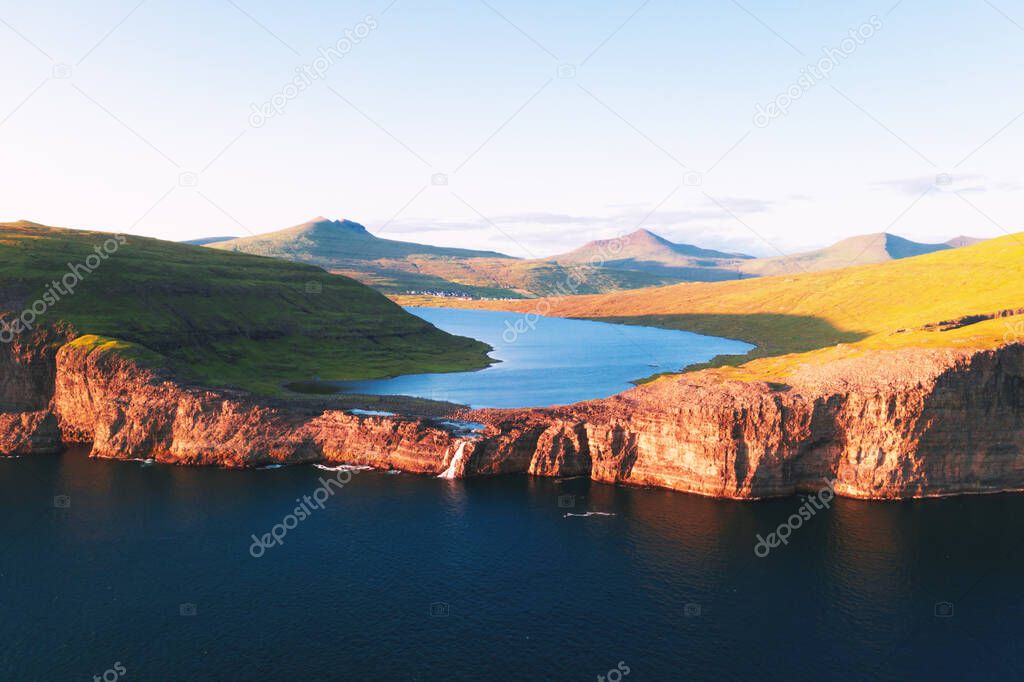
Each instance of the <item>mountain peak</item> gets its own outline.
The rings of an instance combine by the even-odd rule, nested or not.
[[[645,228],[640,228],[625,236],[624,239],[631,241],[641,241],[661,243],[667,243],[669,241]]]
[[[353,221],[347,220],[332,220],[323,216],[318,216],[297,226],[297,230],[315,232],[342,231],[353,233],[367,233],[366,228],[362,225]]]

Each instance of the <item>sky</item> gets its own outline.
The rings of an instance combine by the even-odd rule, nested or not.
[[[107,230],[177,240],[223,235],[246,236],[289,227],[319,215],[358,221],[380,237],[541,257],[644,227],[676,241],[763,255],[796,252],[862,233],[888,231],[921,241],[942,241],[963,233],[986,238],[1023,230],[1018,212],[1024,184],[1020,163],[1024,133],[1024,3],[1007,0],[916,0],[832,3],[762,1],[450,0],[417,1],[111,0],[18,3],[0,1],[0,219]]]

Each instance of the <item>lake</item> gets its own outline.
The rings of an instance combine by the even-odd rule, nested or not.
[[[677,371],[688,365],[704,362],[719,354],[743,354],[754,348],[748,343],[675,330],[491,311],[444,308],[410,308],[406,309],[447,332],[484,341],[495,349],[489,356],[501,361],[481,371],[410,375],[386,379],[336,383],[343,391],[377,395],[404,395],[465,404],[477,408],[489,407],[502,408],[545,406],[607,397],[633,387],[630,382],[664,371]]]
[[[752,503],[714,500],[673,492],[519,476],[453,481],[367,471],[348,475],[344,486],[255,559],[252,536],[267,533],[335,472],[307,466],[258,471],[233,471],[89,460],[80,447],[62,455],[0,460],[0,604],[0,678],[14,680],[89,680],[121,664],[128,680],[586,680],[604,679],[635,681],[706,679],[1009,679],[1019,677],[1023,496],[1010,494],[897,503],[834,500],[764,559],[754,555],[756,536],[773,532],[802,502],[797,498]]]

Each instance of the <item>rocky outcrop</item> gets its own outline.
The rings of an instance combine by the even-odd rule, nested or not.
[[[114,352],[93,351],[67,344],[56,355],[57,378],[51,406],[66,441],[92,442],[92,456],[115,458],[146,458],[168,463],[238,467],[315,462],[362,464],[388,469],[393,468],[419,473],[438,473],[444,469],[444,461],[457,446],[450,431],[425,420],[353,415],[337,410],[319,410],[297,403],[263,400],[243,392],[215,390],[178,383],[168,371],[147,368]]]
[[[346,463],[453,477],[523,473],[545,476],[587,475],[600,482],[656,486],[726,498],[761,498],[820,488],[829,480],[837,494],[865,498],[897,498],[1024,489],[1024,346],[1017,344],[994,350],[922,350],[868,351],[793,372],[785,385],[733,380],[714,370],[669,377],[604,400],[544,409],[471,411],[460,417],[486,425],[475,435],[437,420],[356,415],[327,407],[258,398],[249,394],[190,385],[110,350],[66,342],[71,332],[50,330],[0,352],[0,453],[56,452],[63,442],[91,442],[94,457],[151,458],[167,463],[239,467],[310,462]]]
[[[33,453],[58,453],[62,446],[56,418],[48,408],[56,376],[54,357],[57,349],[73,337],[71,329],[61,326],[54,328],[39,328],[13,336],[9,343],[0,343],[0,454],[17,455]],[[0,319],[0,325],[7,324],[7,319]]]

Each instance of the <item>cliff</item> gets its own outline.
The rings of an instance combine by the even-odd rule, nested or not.
[[[597,481],[662,487],[712,496],[745,499],[784,495],[820,487],[833,478],[836,494],[866,498],[897,498],[1024,489],[1024,345],[1014,344],[991,350],[914,349],[862,351],[827,363],[798,369],[782,384],[731,379],[727,373],[711,370],[668,377],[607,399],[545,409],[471,411],[459,417],[487,425],[476,435],[436,420],[353,415],[346,412],[191,385],[102,344],[74,341],[70,330],[42,330],[0,350],[0,454],[48,453],[58,451],[62,442],[91,442],[93,457],[152,458],[165,463],[240,467],[311,462],[346,463],[453,477],[523,473],[545,476],[588,475]]]
[[[1018,344],[988,351],[920,350],[876,351],[796,372],[787,385],[724,379],[712,370],[668,378],[604,400],[547,410],[477,412],[472,417],[490,424],[489,437],[477,445],[471,469],[484,474],[520,470],[540,475],[588,474],[597,481],[657,486],[718,497],[761,498],[821,488],[828,479],[839,495],[866,498],[900,498],[1024,489],[1024,346]]]

